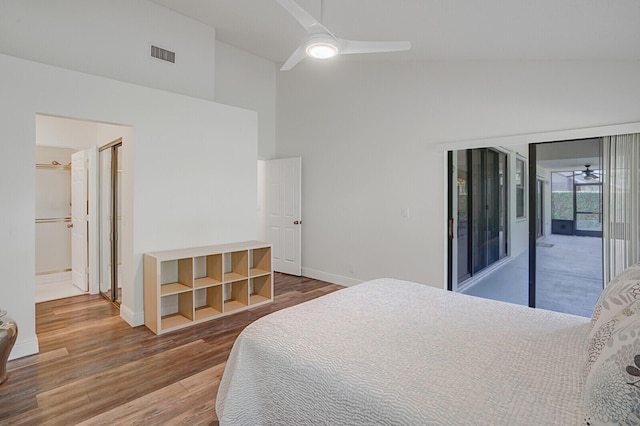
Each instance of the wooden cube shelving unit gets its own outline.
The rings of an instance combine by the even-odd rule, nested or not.
[[[168,251],[149,253],[144,254],[144,291],[145,325],[156,334],[161,334],[261,305],[273,301],[273,287],[272,254],[270,244],[257,241],[246,242]]]
[[[248,277],[248,250],[238,250],[230,252],[224,254],[224,282],[230,282],[245,279]]]
[[[194,258],[194,266],[196,266],[194,286],[198,288],[221,284],[223,280],[222,275],[222,254],[213,254]]]
[[[250,297],[249,301],[250,305],[257,305],[271,301],[273,298],[273,293],[272,274],[265,274],[251,279],[250,284]]]
[[[245,279],[225,284],[225,292],[227,296],[224,302],[224,313],[230,313],[236,311],[243,310],[247,308],[249,304],[248,281]]]
[[[196,301],[195,314],[194,320],[205,320],[213,317],[220,316],[223,312],[223,304],[222,285],[215,285],[210,287],[195,289],[194,296]],[[203,303],[198,302],[201,296],[203,300]]]

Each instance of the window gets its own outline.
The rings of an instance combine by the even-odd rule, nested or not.
[[[524,159],[516,158],[516,173],[515,177],[516,195],[516,218],[521,219],[526,218],[526,167]]]
[[[507,167],[507,154],[487,148],[456,151],[456,157],[455,196],[457,200],[457,285],[478,272],[507,256],[508,241],[507,236],[507,202],[508,190]]]
[[[552,172],[551,214],[552,224],[552,233],[559,234],[601,237],[602,229],[602,185],[598,179],[602,174],[600,170],[592,170],[586,177],[583,170],[564,172]]]

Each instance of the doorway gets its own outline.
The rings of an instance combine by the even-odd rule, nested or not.
[[[99,148],[99,221],[100,225],[99,234],[99,289],[101,294],[117,306],[121,304],[121,243],[120,232],[122,220],[122,137]]]
[[[83,294],[86,290],[79,285],[86,276],[82,253],[76,253],[76,264],[73,271],[73,246],[79,251],[84,247],[72,233],[81,229],[80,224],[74,228],[72,209],[78,205],[72,202],[72,186],[72,156],[78,152],[74,149],[51,146],[36,145],[35,184],[35,270],[36,274],[35,297],[36,303]],[[86,253],[86,233],[84,250]],[[79,258],[81,263],[77,264]]]
[[[272,244],[273,266],[274,271],[298,276],[302,274],[301,258],[302,242],[301,191],[302,161],[299,157],[258,161],[258,194],[259,216],[258,220],[260,237]]]
[[[599,165],[601,161],[601,138],[593,139],[530,144],[531,173],[539,175],[529,183],[536,190],[530,195],[533,203],[530,213],[536,215],[535,225],[531,226],[530,232],[536,236],[530,240],[530,304],[536,307],[582,316],[590,316],[603,286],[602,227],[602,175]],[[547,235],[539,236],[539,228],[546,222],[551,222]],[[550,191],[544,191],[545,186],[540,177],[550,183]],[[538,215],[544,218],[539,222]]]

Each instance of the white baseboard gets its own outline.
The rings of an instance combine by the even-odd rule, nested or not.
[[[123,304],[120,304],[120,317],[133,327],[144,325],[144,312],[140,312],[136,313]]]
[[[341,285],[349,287],[363,282],[365,281],[338,275],[316,270],[308,268],[302,268],[302,275],[306,277],[320,280],[335,284]]]
[[[16,342],[8,359],[11,360],[16,359],[35,354],[39,353],[39,345],[37,337],[33,337],[33,338]]]
[[[40,285],[45,284],[57,282],[67,281],[71,281],[71,271],[67,271],[65,272],[54,273],[50,274],[36,275],[36,285]]]

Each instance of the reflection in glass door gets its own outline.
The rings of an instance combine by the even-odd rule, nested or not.
[[[119,234],[122,216],[121,212],[122,172],[121,168],[122,160],[122,140],[119,139],[100,148],[99,155],[100,168],[99,172],[100,186],[99,191],[100,203],[99,214],[100,232],[99,281],[100,293],[105,297],[119,306],[121,299],[120,289],[121,263],[121,241]]]
[[[470,277],[471,273],[469,263],[469,208],[468,195],[469,175],[467,161],[467,150],[462,150],[456,152],[457,158],[457,180],[456,178],[457,198],[457,271],[458,283]]]
[[[536,240],[544,236],[544,211],[543,207],[544,199],[544,181],[541,179],[537,179],[536,202]]]
[[[490,149],[473,149],[454,152],[456,163],[455,169],[457,228],[457,249],[455,254],[457,259],[456,289],[460,289],[460,284],[475,274],[507,256],[507,160],[507,154]]]

